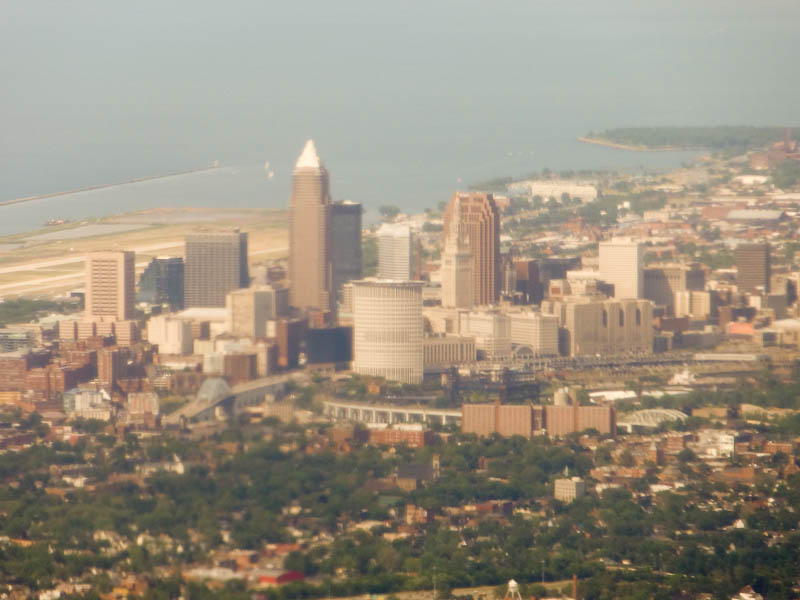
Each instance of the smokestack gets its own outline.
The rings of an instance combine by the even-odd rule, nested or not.
[[[787,126],[784,133],[784,152],[789,153],[792,151],[791,146],[791,129]]]

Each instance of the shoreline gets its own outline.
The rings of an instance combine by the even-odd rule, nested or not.
[[[0,201],[0,207],[18,204],[61,196],[114,187],[154,180],[195,173],[220,168],[216,161],[214,164],[203,167],[189,169],[170,173],[140,177],[122,181],[95,185],[74,189],[43,194],[8,200]]]
[[[605,140],[601,138],[594,138],[583,136],[577,138],[578,142],[589,144],[603,146],[615,149],[637,152],[656,152],[679,151],[691,151],[691,148],[669,147],[670,146],[652,148],[645,146],[638,146],[614,142],[609,140]]]

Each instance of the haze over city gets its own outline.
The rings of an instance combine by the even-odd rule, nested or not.
[[[478,600],[659,598],[755,600],[800,598],[800,130],[796,2],[470,1],[387,3],[365,2],[8,2],[0,10],[0,115],[0,564],[0,597],[12,599],[151,600]]]
[[[437,204],[455,186],[500,175],[518,176],[547,167],[552,169],[674,167],[692,155],[686,153],[630,156],[576,143],[577,136],[611,127],[674,125],[770,125],[791,121],[799,84],[786,63],[775,57],[790,56],[799,7],[790,0],[755,4],[722,2],[455,2],[385,4],[368,2],[238,2],[233,7],[217,2],[110,4],[88,0],[71,5],[55,2],[7,2],[0,27],[1,73],[6,84],[0,107],[5,116],[0,145],[0,201],[205,166],[216,160],[233,170],[211,182],[165,183],[142,194],[172,205],[225,203],[240,206],[283,206],[289,190],[292,157],[303,140],[314,136],[338,176],[333,195],[363,202],[372,210],[386,202],[418,209]],[[39,204],[36,208],[74,218],[99,214],[108,203],[129,211],[156,204],[118,191]],[[33,225],[29,206],[4,210],[11,217]],[[262,178],[264,161],[270,161],[275,179]]]

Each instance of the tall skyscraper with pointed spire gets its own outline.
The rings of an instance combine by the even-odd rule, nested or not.
[[[332,276],[330,226],[331,203],[328,174],[320,160],[313,141],[309,139],[295,165],[290,206],[290,253],[289,266],[290,288],[290,305],[299,308],[330,309],[332,304],[331,284]]]
[[[491,194],[476,192],[467,193],[457,192],[449,202],[444,213],[445,245],[453,233],[460,230],[467,239],[472,253],[473,275],[473,302],[477,305],[488,305],[497,302],[501,286],[500,257],[500,212]]]

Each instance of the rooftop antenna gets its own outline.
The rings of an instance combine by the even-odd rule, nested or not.
[[[522,600],[521,594],[519,590],[519,584],[512,578],[508,583],[508,587],[504,600]]]

